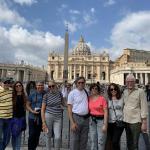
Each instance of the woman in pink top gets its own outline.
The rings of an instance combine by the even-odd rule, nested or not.
[[[107,127],[108,113],[107,102],[103,96],[100,96],[100,87],[96,84],[95,83],[90,86],[90,87],[89,108],[90,118],[90,130],[91,146],[91,150],[104,150],[105,148],[105,144],[107,132]]]

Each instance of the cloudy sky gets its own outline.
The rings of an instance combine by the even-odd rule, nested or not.
[[[81,35],[82,35],[87,43],[91,47],[91,51],[101,54],[105,49],[110,55],[112,60],[121,54],[124,48],[131,48],[150,51],[150,0],[78,0],[0,0],[0,63],[5,62],[13,63],[23,60],[27,63],[40,66],[47,64],[48,53],[51,51],[56,51],[63,54],[64,42],[64,36],[66,25],[68,23],[69,35],[69,47],[70,53],[77,43]]]

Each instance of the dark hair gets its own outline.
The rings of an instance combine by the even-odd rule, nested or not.
[[[114,83],[112,83],[108,86],[107,95],[108,93],[108,97],[111,101],[112,99],[111,89],[110,91],[111,87],[112,85],[116,90],[117,91],[116,98],[119,99],[121,98],[121,93],[120,89],[118,85]]]
[[[84,77],[83,76],[76,78],[75,83],[76,85],[78,81],[82,79],[84,80],[84,83],[86,81]]]
[[[101,89],[100,91],[100,86],[96,83],[92,83],[94,84],[91,84],[89,89],[90,91],[95,87],[97,87],[99,95],[100,93]]]
[[[13,102],[13,109],[15,112],[16,108],[16,100],[17,96],[16,85],[17,84],[19,83],[22,87],[22,94],[21,94],[23,99],[24,109],[26,106],[26,102],[27,100],[25,95],[24,88],[22,82],[18,81],[16,81],[13,86],[13,92],[12,96]]]
[[[28,96],[30,95],[31,85],[33,85],[33,88],[36,89],[36,85],[35,81],[29,81],[26,86],[26,92]]]

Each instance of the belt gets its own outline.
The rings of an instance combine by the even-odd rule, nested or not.
[[[99,120],[103,120],[104,118],[104,116],[102,115],[91,115],[90,113],[91,118],[94,119]]]
[[[77,116],[84,118],[84,119],[89,118],[90,115],[88,114],[84,115],[80,115],[76,113],[72,113],[75,114]]]

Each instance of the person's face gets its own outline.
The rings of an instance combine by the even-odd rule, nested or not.
[[[40,92],[44,91],[44,84],[42,83],[37,83],[36,87],[38,92]]]
[[[17,83],[15,86],[16,93],[17,92],[22,92],[23,87],[22,86],[20,83]]]
[[[10,86],[10,82],[8,81],[4,81],[6,82],[2,83],[2,85],[4,89],[8,89]]]
[[[128,89],[133,89],[135,86],[135,80],[131,78],[129,78],[126,80],[126,84]]]
[[[56,84],[52,82],[50,83],[49,83],[48,87],[51,92],[55,92],[56,88]]]
[[[117,94],[117,88],[113,86],[110,86],[110,91],[113,97],[114,96]]]
[[[96,87],[95,85],[91,90],[91,95],[98,95],[99,94],[98,89],[97,85]]]
[[[81,90],[85,87],[85,83],[84,79],[81,79],[77,81],[77,87],[80,91]]]

